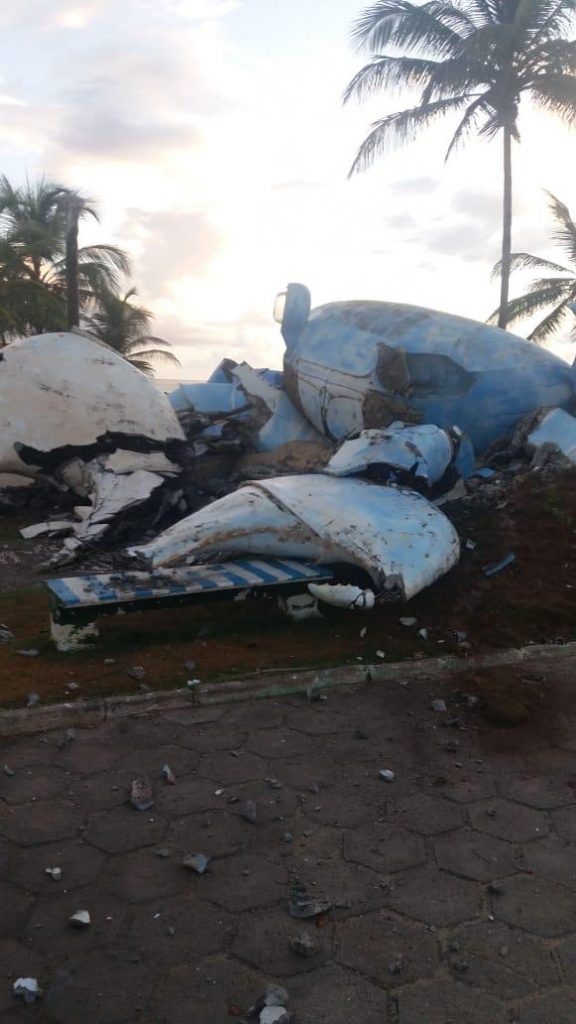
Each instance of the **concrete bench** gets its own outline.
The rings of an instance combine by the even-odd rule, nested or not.
[[[59,651],[78,650],[97,640],[99,635],[97,620],[100,615],[193,604],[217,600],[229,600],[246,591],[255,594],[273,591],[284,598],[289,610],[289,599],[305,593],[308,582],[326,582],[332,580],[332,572],[325,567],[290,559],[243,559],[214,564],[207,564],[160,570],[151,573],[137,572],[85,575],[44,581],[51,598],[51,636]],[[309,604],[315,602],[308,594]]]

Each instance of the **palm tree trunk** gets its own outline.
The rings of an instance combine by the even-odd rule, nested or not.
[[[67,325],[69,329],[79,326],[79,293],[78,270],[78,224],[81,205],[77,202],[69,201],[67,211],[66,256],[66,290],[67,312]]]
[[[507,305],[508,307],[511,254],[512,204],[512,156],[511,152],[512,140],[512,134],[510,128],[506,126],[503,133],[504,143],[504,178],[503,201],[503,222],[501,268],[501,281],[500,300],[498,320],[498,326],[505,329],[507,324],[508,316]]]

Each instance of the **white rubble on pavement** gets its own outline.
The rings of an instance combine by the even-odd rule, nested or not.
[[[175,524],[149,544],[128,549],[128,555],[151,569],[201,562],[225,555],[252,555],[309,559],[321,564],[343,563],[363,570],[372,581],[376,592],[409,599],[449,570],[458,561],[460,548],[457,532],[441,511],[424,497],[407,489],[377,485],[354,479],[341,479],[315,474],[281,477],[247,484]]]

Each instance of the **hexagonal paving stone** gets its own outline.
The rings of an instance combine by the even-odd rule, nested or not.
[[[503,794],[508,798],[541,810],[549,810],[576,802],[576,782],[574,778],[570,780],[561,779],[555,776],[530,775],[526,774],[503,778],[501,785]]]
[[[17,933],[26,919],[32,908],[32,903],[14,886],[5,882],[0,882],[0,936],[12,936]]]
[[[147,775],[154,781],[166,785],[161,773],[162,765],[168,764],[179,781],[185,776],[189,775],[197,770],[201,760],[202,754],[174,744],[163,746],[153,746],[149,748],[134,748],[130,745],[120,751],[116,763],[116,771],[124,773],[125,783],[143,774]]]
[[[30,846],[45,842],[55,841],[74,837],[79,831],[83,821],[83,812],[71,803],[60,800],[52,800],[41,803],[19,805],[0,818],[0,832],[14,842],[24,846]]]
[[[169,896],[181,889],[185,889],[186,873],[182,867],[180,858],[164,858],[157,855],[154,846],[131,853],[118,855],[108,860],[101,875],[100,884],[102,891],[112,893],[133,903],[142,902]]]
[[[560,836],[564,839],[572,842],[576,842],[576,806],[571,806],[551,812],[551,816],[555,826]]]
[[[562,936],[572,931],[576,920],[576,894],[567,889],[541,879],[521,877],[503,883],[501,894],[493,896],[493,907],[495,916],[513,926],[538,935],[549,938]]]
[[[343,842],[344,855],[346,859],[374,869],[384,874],[388,874],[414,867],[425,862],[426,858],[423,842],[420,836],[388,823],[376,823],[368,825],[360,831],[345,832]]]
[[[165,834],[167,826],[163,818],[157,813],[155,808],[148,812],[139,812],[127,806],[109,811],[92,817],[84,836],[87,842],[109,853],[122,853],[159,843]]]
[[[418,979],[430,976],[438,966],[438,945],[435,939],[419,925],[413,925],[399,921],[387,912],[383,911],[346,921],[339,929],[339,959],[341,963],[371,978],[383,987],[388,988],[407,984]]]
[[[314,755],[291,758],[283,758],[270,763],[270,774],[276,777],[283,783],[296,791],[309,792],[310,786],[317,785],[323,790],[335,787],[340,781],[341,775],[338,763],[334,764],[326,759]]]
[[[520,1024],[573,1024],[576,1019],[576,997],[573,990],[560,989],[555,991],[548,991],[529,1003],[526,1004],[515,1012],[515,1023]]]
[[[283,978],[306,971],[315,970],[331,957],[333,944],[334,924],[328,920],[322,929],[315,928],[314,922],[297,920],[290,917],[283,906],[253,913],[245,914],[240,917],[237,931],[231,950],[237,957],[275,978]],[[302,933],[306,933],[314,943],[315,951],[313,956],[306,958],[296,955],[290,948],[290,942]]]
[[[226,1022],[235,1017],[243,1016],[265,990],[270,979],[232,957],[218,956],[190,963],[180,964],[165,972],[152,1000],[153,1018],[154,1024],[202,1024]]]
[[[110,736],[117,750],[130,748],[134,749],[141,748],[145,749],[170,745],[179,740],[181,736],[181,727],[177,724],[168,720],[162,715],[148,715],[140,717],[130,717],[116,723],[106,729],[106,735]]]
[[[558,946],[556,952],[560,960],[563,978],[568,983],[576,990],[576,935],[572,935]]]
[[[535,844],[527,844],[523,851],[526,863],[535,873],[565,885],[576,887],[576,845],[554,836],[550,836]]]
[[[41,899],[29,921],[24,934],[27,942],[37,949],[62,958],[99,946],[112,944],[123,928],[127,917],[127,903],[102,893],[92,887],[86,890],[77,890],[73,893],[61,892],[53,896]],[[87,910],[91,917],[91,925],[78,929],[70,925],[70,916],[80,910]]]
[[[43,1003],[49,1014],[49,1019],[57,1024],[77,1024],[81,1021],[85,1024],[119,1024],[132,1018],[135,1012],[148,1006],[155,981],[154,973],[148,965],[134,962],[133,957],[116,950],[81,953],[73,952],[70,960],[54,972],[47,987]]]
[[[387,1013],[387,993],[342,967],[330,966],[312,973],[300,975],[291,979],[289,987],[290,997],[290,1006],[297,1014],[298,1024],[350,1024],[355,1021],[362,1024],[387,1024],[390,1019]]]
[[[227,810],[221,809],[200,814],[190,815],[173,822],[166,837],[164,845],[172,850],[181,859],[187,854],[195,852],[203,852],[211,857],[224,857],[246,849],[250,845],[251,837],[248,824]]]
[[[95,810],[108,810],[126,803],[130,792],[131,780],[136,777],[135,773],[129,776],[121,772],[103,772],[88,776],[75,776],[67,780],[67,791],[73,801],[90,811]]]
[[[362,786],[358,785],[353,787],[342,785],[338,785],[326,790],[321,788],[319,793],[307,794],[303,809],[304,813],[313,823],[355,829],[370,822],[384,817],[386,810],[386,801],[382,783],[372,781]]]
[[[424,835],[430,835],[455,829],[462,825],[464,818],[464,813],[462,809],[446,800],[423,793],[417,793],[408,797],[396,804],[392,804],[389,809],[389,818],[392,822]]]
[[[342,718],[333,712],[332,708],[328,706],[315,707],[311,705],[301,710],[291,710],[286,716],[286,727],[309,736],[324,736],[339,732],[343,726]]]
[[[469,990],[453,982],[442,980],[418,983],[403,990],[399,995],[399,1024],[447,1024],[452,1021],[470,1024],[507,1024],[509,1019],[507,1011],[499,1001],[481,992],[476,992],[472,998]]]
[[[269,856],[252,853],[245,853],[234,857],[214,862],[209,871],[204,876],[194,878],[198,886],[199,895],[237,913],[275,903],[288,901],[289,889],[286,868],[272,861]]]
[[[390,904],[392,908],[412,918],[437,927],[448,927],[472,918],[478,914],[480,894],[474,883],[453,877],[432,867],[426,867],[395,876],[390,895]]]
[[[270,773],[264,760],[258,756],[245,750],[216,752],[202,757],[199,770],[202,777],[213,781],[216,788],[236,785],[253,780],[259,780],[267,777]]]
[[[228,946],[233,936],[235,928],[234,919],[224,910],[198,898],[197,890],[183,891],[178,896],[154,902],[137,910],[128,937],[129,945],[150,961],[167,967],[176,964],[196,964],[202,957],[224,951]]]
[[[459,975],[459,980],[505,1001],[524,997],[546,986],[558,984],[558,974],[549,949],[538,939],[500,923],[484,922],[469,926],[455,934],[450,943],[459,948],[450,955],[448,961],[456,968],[463,964],[467,965],[465,973]]]
[[[224,727],[232,727],[252,733],[256,730],[263,729],[267,730],[279,728],[283,725],[286,715],[291,714],[292,710],[285,701],[280,702],[264,701],[250,702],[243,705],[236,705],[225,709],[221,720]]]
[[[290,864],[290,869],[312,894],[320,894],[330,902],[338,916],[363,913],[385,906],[388,901],[387,889],[381,884],[377,874],[364,867],[342,861],[339,857],[330,857],[314,863],[299,857],[298,851],[294,851],[294,857]]]
[[[219,722],[216,727],[199,725],[199,726],[192,725],[181,730],[177,739],[177,745],[194,750],[200,753],[210,754],[215,751],[225,751],[242,749],[245,745],[246,731],[233,726],[227,727]]]
[[[155,791],[156,799],[156,808],[164,814],[177,816],[216,809],[222,806],[223,801],[221,796],[216,795],[216,791],[219,787],[212,781],[196,775],[191,775],[177,781],[175,786],[168,785],[161,788],[156,787]]]
[[[458,803],[468,803],[493,796],[496,790],[495,780],[493,776],[485,773],[476,772],[467,774],[453,782],[449,782],[442,790],[442,795]]]
[[[494,878],[502,877],[517,871],[518,866],[515,848],[504,841],[473,831],[461,831],[436,839],[435,846],[436,862],[441,869],[481,882],[487,882]]]
[[[15,848],[8,859],[5,876],[27,891],[50,895],[63,889],[69,890],[87,885],[93,882],[98,874],[104,861],[104,853],[76,839],[27,848],[24,857],[19,849]],[[60,867],[62,871],[62,878],[59,883],[45,873],[46,867]]]
[[[54,755],[54,763],[64,769],[75,773],[87,775],[109,770],[113,768],[117,757],[118,749],[116,745],[110,738],[108,742],[96,743],[87,741],[83,734],[79,733],[74,741],[68,744]]]
[[[42,765],[17,771],[14,776],[0,775],[0,795],[8,804],[13,805],[30,802],[50,800],[63,794],[69,786],[69,780],[61,770],[52,766]]]
[[[315,742],[312,738],[284,727],[268,730],[261,730],[249,735],[246,745],[251,752],[267,760],[275,760],[281,758],[290,758],[296,756],[302,757],[314,753]]]
[[[479,831],[512,842],[521,843],[547,835],[549,830],[548,821],[542,812],[508,800],[500,799],[494,799],[480,802],[472,806],[469,812],[473,826]]]

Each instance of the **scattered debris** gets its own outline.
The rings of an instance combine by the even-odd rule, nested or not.
[[[402,973],[403,967],[403,958],[399,955],[388,964],[388,970],[391,975],[398,975]]]
[[[201,680],[199,679],[190,679],[192,680],[187,680],[186,685],[188,689],[193,690],[197,689],[201,684]]]
[[[38,657],[40,653],[38,649],[31,648],[33,649],[21,649],[16,652],[19,656],[24,657],[33,658]]]
[[[26,705],[27,709],[38,705],[41,703],[41,698],[37,693],[33,692],[28,695]]]
[[[257,823],[257,806],[254,800],[250,799],[246,799],[241,802],[239,813],[241,817],[251,823]]]
[[[71,743],[76,740],[76,734],[74,728],[68,728],[57,744],[59,749],[63,749]]]
[[[192,660],[187,660],[183,663],[183,667],[187,670],[185,671],[192,673],[195,671],[196,667],[196,662]]]
[[[13,994],[27,1004],[31,1004],[42,997],[43,991],[40,987],[37,979],[30,977],[19,977],[13,984]]]
[[[91,918],[90,913],[86,910],[82,909],[74,913],[69,919],[70,924],[74,927],[80,929],[88,927],[91,923]]]
[[[264,780],[268,786],[272,789],[279,790],[284,788],[282,783],[278,779],[274,778],[268,778]]]
[[[442,713],[447,711],[447,705],[445,699],[436,699],[431,702],[431,707],[433,711]]]
[[[316,952],[316,946],[312,938],[308,932],[302,932],[290,940],[290,948],[294,954],[302,958],[311,958]]]
[[[15,639],[15,634],[5,625],[0,623],[0,645],[10,642],[11,640]]]
[[[14,769],[12,769],[9,765],[5,764],[1,767],[3,772],[6,776],[12,777],[16,774]]]
[[[362,640],[363,639],[367,636],[368,631],[366,627],[364,627],[360,630],[359,636]]]
[[[127,676],[137,681],[140,681],[144,679],[146,674],[146,671],[144,667],[135,665],[128,669],[126,673]]]
[[[381,659],[383,659],[386,657],[385,652],[381,650],[377,650],[376,652],[376,656]]]
[[[460,748],[460,744],[458,740],[454,739],[447,739],[442,742],[442,748],[446,751],[452,753],[458,752]]]
[[[516,561],[516,556],[514,552],[510,552],[496,563],[493,563],[483,567],[483,572],[485,576],[490,577],[497,574]]]
[[[155,851],[157,857],[164,859],[168,858],[171,854],[171,850],[167,848],[161,848]]]
[[[182,866],[200,875],[204,874],[207,869],[210,862],[210,858],[200,853],[195,853],[186,856],[182,862]]]
[[[154,804],[154,800],[151,787],[149,783],[146,779],[141,778],[133,781],[131,787],[130,798],[130,802],[135,809],[142,812],[150,809]]]
[[[427,641],[429,636],[429,632],[427,628],[423,628],[418,631],[418,635],[422,640]]]
[[[70,681],[66,686],[66,690],[69,691],[76,691],[80,689],[81,689],[80,685],[74,681]]]
[[[169,765],[165,763],[162,767],[161,772],[162,776],[165,778],[166,782],[172,785],[175,785],[176,779]]]
[[[400,624],[406,627],[411,627],[417,625],[417,618],[411,617],[404,617],[399,619]]]
[[[290,897],[288,910],[290,915],[295,918],[304,919],[315,917],[328,912],[331,908],[331,903],[320,897],[311,897],[302,883],[295,879],[292,883],[290,893]]]
[[[315,596],[310,593],[305,593],[301,594],[297,594],[286,597],[280,596],[278,600],[279,607],[291,620],[296,622],[305,621],[311,619],[317,619],[322,617],[318,607],[318,602]]]
[[[60,881],[62,876],[62,869],[59,867],[45,867],[45,873],[49,876],[55,881]]]
[[[379,771],[379,775],[384,781],[393,782],[395,779],[395,773],[391,770],[385,769]]]

